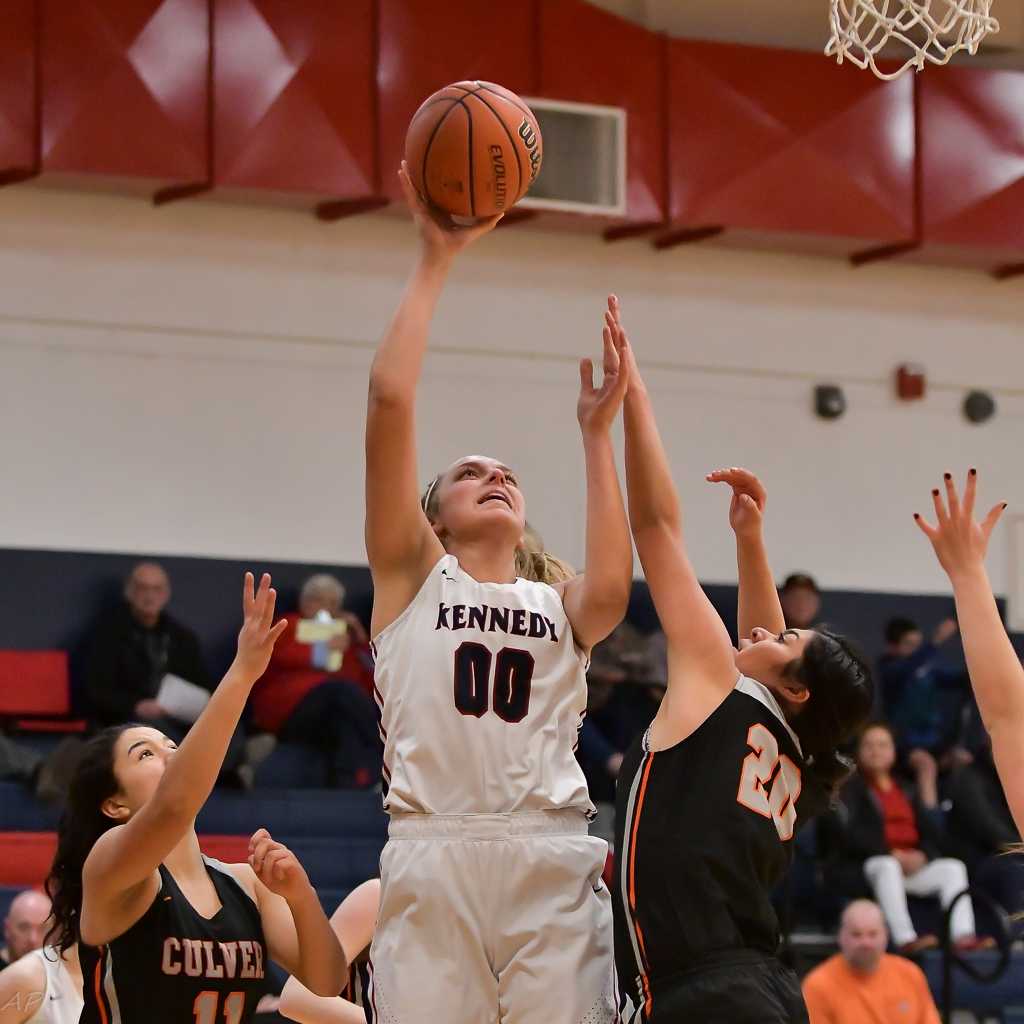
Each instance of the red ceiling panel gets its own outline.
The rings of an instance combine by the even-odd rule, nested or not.
[[[321,0],[215,0],[215,175],[216,185],[345,198],[369,197],[377,189],[375,7],[374,0],[347,0],[343,3],[325,3]]]
[[[481,3],[477,0],[447,0],[443,5],[429,0],[380,0],[378,84],[380,89],[381,167],[384,193],[396,199],[400,194],[396,175],[404,150],[405,133],[410,119],[424,99],[438,89],[454,81],[477,79],[492,80],[518,93],[529,95],[535,92],[538,84],[536,44],[537,26],[536,0],[522,0],[504,5]]]
[[[3,12],[3,27],[0,33],[0,183],[17,180],[30,175],[37,162],[36,147],[37,108],[35,90],[35,49],[34,0],[7,0]]]
[[[942,68],[921,78],[922,222],[925,243],[1024,252],[1024,73],[999,70]]]
[[[813,54],[723,44],[674,41],[670,44],[669,92],[671,217],[677,224],[699,228],[709,226],[895,242],[914,236],[914,123],[913,78],[910,74],[886,83],[849,66],[840,67]]]
[[[661,36],[579,0],[546,0],[541,6],[540,63],[540,95],[550,98],[622,107],[627,111],[627,217],[634,221],[661,221],[665,216],[666,173],[664,104],[666,64],[666,40]]]
[[[65,175],[147,179],[166,183],[205,180],[208,175],[208,77],[209,41],[207,0],[38,0],[42,10],[43,171]]]

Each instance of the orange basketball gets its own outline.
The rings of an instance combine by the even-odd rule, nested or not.
[[[412,119],[406,136],[405,157],[412,182],[425,201],[458,217],[481,218],[505,212],[524,196],[539,172],[542,158],[542,140],[537,120],[528,106],[517,95],[496,84],[478,81],[463,81],[439,90],[423,103]]]

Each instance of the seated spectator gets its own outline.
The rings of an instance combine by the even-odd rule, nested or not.
[[[5,968],[30,952],[43,947],[51,910],[51,901],[43,892],[27,888],[14,897],[4,922],[4,945],[0,950],[0,969]]]
[[[870,1021],[880,1024],[939,1024],[940,1018],[923,971],[915,964],[904,958],[887,954],[888,936],[882,914],[877,905],[869,900],[858,900],[848,906],[842,916],[838,939],[840,952],[815,968],[803,980],[803,991],[811,1024],[865,1024]]]
[[[66,737],[47,755],[43,755],[0,732],[0,781],[10,781],[23,783],[32,790],[39,799],[45,802],[58,804],[62,802],[75,769],[83,744],[80,738],[72,736]]]
[[[165,611],[171,595],[170,581],[164,569],[155,562],[141,562],[134,567],[125,582],[123,602],[99,621],[90,638],[86,680],[86,689],[95,716],[101,726],[136,722],[158,729],[177,743],[183,740],[192,723],[174,717],[159,703],[158,696],[165,676],[172,675],[211,692],[213,687],[202,658],[198,636]],[[245,756],[244,739],[240,728],[233,739],[224,763],[225,775],[236,776]]]
[[[328,758],[328,785],[343,787],[369,787],[379,783],[382,761],[377,708],[373,698],[372,656],[365,628],[354,615],[343,610],[345,592],[342,583],[331,575],[321,574],[308,578],[301,590],[298,610],[285,616],[289,625],[276,644],[267,672],[254,688],[251,703],[254,725],[287,741],[312,746],[322,751]],[[315,618],[321,613],[347,624],[346,632],[327,641],[306,644],[298,639],[298,622]],[[341,655],[340,667],[330,668],[332,655]]]
[[[933,792],[926,799],[921,793],[906,789],[892,776],[897,754],[891,729],[884,723],[875,723],[864,729],[857,747],[857,770],[842,789],[835,819],[839,825],[837,854],[846,867],[847,885],[852,871],[860,870],[883,911],[898,951],[911,955],[939,945],[935,935],[918,935],[909,915],[907,896],[937,896],[944,911],[968,885],[967,872],[963,861],[941,856],[942,833],[936,817]],[[956,903],[951,920],[951,936],[959,952],[992,946],[992,940],[976,938],[973,907],[967,898]]]
[[[779,594],[786,626],[791,629],[814,629],[818,623],[821,606],[821,595],[817,583],[811,575],[803,572],[797,572],[788,576],[780,589]]]
[[[886,627],[886,647],[878,666],[886,715],[893,727],[902,753],[908,766],[916,775],[930,777],[934,772],[935,762],[941,768],[954,767],[971,762],[971,755],[960,743],[963,713],[969,694],[969,683],[963,670],[944,664],[940,648],[959,631],[955,620],[947,619],[937,627],[930,642],[926,642],[922,631],[911,619],[893,618]]]
[[[1009,913],[1018,914],[1024,911],[1024,855],[1019,853],[1007,854],[1009,848],[1019,846],[1021,839],[1016,828],[992,758],[991,746],[987,744],[976,752],[973,763],[962,768],[954,777],[951,790],[952,804],[949,816],[949,832],[959,844],[975,882],[988,893]]]

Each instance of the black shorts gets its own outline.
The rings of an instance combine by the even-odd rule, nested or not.
[[[810,1024],[797,975],[773,957],[753,951],[744,950],[712,956],[700,965],[660,981],[653,989],[651,1013],[648,1018],[635,1017],[655,1024]]]

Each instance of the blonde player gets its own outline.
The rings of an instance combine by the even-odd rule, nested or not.
[[[374,934],[379,907],[380,883],[378,879],[370,879],[351,892],[331,916],[330,923],[342,946],[349,966],[349,976],[344,990],[338,997],[321,997],[311,992],[295,977],[289,978],[281,994],[279,1012],[284,1016],[301,1024],[366,1024],[370,1019],[368,960],[369,947]]]
[[[573,751],[585,706],[587,654],[625,615],[632,575],[631,543],[609,435],[627,384],[610,332],[604,332],[604,384],[594,388],[589,361],[582,362],[578,408],[587,474],[586,572],[578,577],[542,550],[527,526],[525,500],[514,470],[484,454],[463,457],[433,480],[422,500],[418,497],[414,405],[431,316],[456,253],[495,226],[497,217],[466,230],[446,227],[419,201],[403,169],[401,180],[420,235],[420,258],[395,318],[378,351],[371,371],[367,425],[367,550],[375,588],[372,622],[385,747],[389,841],[382,855],[380,916],[371,951],[373,1011],[378,1021],[397,1024],[443,1019],[448,1024],[595,1024],[615,1020],[610,903],[601,879],[606,843],[586,835],[592,805]]]

